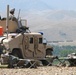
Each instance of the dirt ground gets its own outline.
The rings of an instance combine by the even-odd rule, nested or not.
[[[36,69],[32,68],[32,69],[27,68],[17,69],[10,69],[4,68],[0,68],[0,75],[76,75],[76,67],[55,67],[52,66],[48,67],[39,67]]]

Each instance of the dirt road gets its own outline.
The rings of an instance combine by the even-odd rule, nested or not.
[[[30,68],[26,69],[27,68],[19,69],[11,69],[1,68],[0,71],[0,75],[76,75],[76,67],[55,67],[51,66],[53,67],[39,67],[36,69],[28,69]]]

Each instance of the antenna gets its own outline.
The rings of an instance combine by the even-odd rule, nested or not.
[[[19,20],[20,12],[21,10],[19,8],[18,16],[18,20]]]
[[[8,40],[8,32],[9,20],[9,5],[7,5],[7,15],[6,22],[6,26],[7,38]]]

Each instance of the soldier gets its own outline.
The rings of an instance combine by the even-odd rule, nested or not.
[[[15,16],[14,17],[15,8],[11,10],[10,9],[10,14],[11,14],[9,18],[9,19],[17,22],[18,24],[18,22]]]

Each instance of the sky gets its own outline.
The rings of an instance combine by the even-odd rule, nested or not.
[[[52,6],[56,9],[63,10],[76,10],[76,0],[41,0],[43,1],[50,6]]]
[[[18,10],[21,9],[21,11],[25,13],[26,11],[33,10],[31,11],[39,10],[37,11],[46,10],[72,10],[76,11],[76,0],[0,0],[0,15],[4,15],[6,11],[7,5],[10,5],[10,9],[13,8],[15,8],[17,13],[18,13]]]
[[[0,0],[0,8],[1,10],[5,10],[6,8],[7,3],[8,4],[12,7],[19,8],[17,9],[21,8],[25,10],[30,4],[34,2],[43,3],[49,7],[47,8],[51,8],[59,10],[76,10],[76,0]],[[38,5],[39,5],[39,4],[38,3]],[[28,6],[27,7],[27,5],[28,5]],[[34,6],[34,5],[33,4],[33,6]]]
[[[56,35],[60,32],[58,32],[57,28],[55,27],[59,27],[58,28],[61,26],[60,30],[59,31],[62,31],[63,34],[65,31],[66,26],[67,26],[67,27],[69,31],[67,31],[65,32],[69,32],[68,34],[70,34],[70,32],[73,34],[73,31],[75,30],[71,29],[72,30],[70,31],[69,27],[72,28],[73,24],[69,24],[67,23],[69,22],[72,23],[73,21],[71,20],[74,20],[74,28],[76,28],[76,0],[0,0],[0,13],[1,17],[6,16],[6,9],[8,4],[10,7],[10,9],[14,8],[17,10],[14,12],[18,13],[16,15],[17,18],[19,9],[21,9],[20,16],[22,18],[27,19],[27,23],[30,28],[34,30],[38,30],[37,29],[39,30],[40,28],[46,30],[44,29],[48,29],[52,30],[50,29],[56,28],[56,29],[54,29],[56,33],[56,30],[57,30],[57,34]],[[48,11],[50,10],[56,10],[54,11]],[[63,11],[65,10],[71,10],[69,11]],[[48,31],[49,30],[47,30],[46,35]],[[68,26],[66,25],[70,25],[69,26]],[[76,30],[75,33],[76,35]],[[67,20],[68,22],[66,22]],[[62,26],[60,25],[62,24]],[[62,27],[63,26],[63,29]]]

